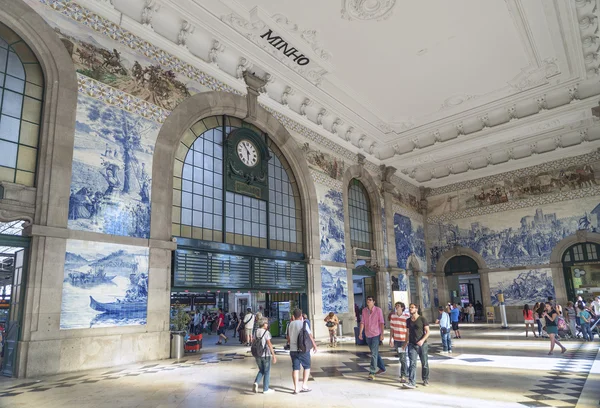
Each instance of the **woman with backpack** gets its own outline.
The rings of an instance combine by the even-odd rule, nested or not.
[[[274,365],[277,361],[276,356],[271,341],[272,337],[268,329],[269,325],[269,322],[267,318],[261,318],[258,325],[259,327],[256,331],[254,340],[251,346],[251,350],[252,354],[255,358],[259,371],[255,379],[253,386],[254,393],[258,393],[258,385],[262,378],[263,382],[263,394],[272,393],[275,391],[269,388],[271,361]]]
[[[546,324],[546,331],[550,339],[550,350],[548,355],[552,355],[556,343],[562,349],[561,353],[565,353],[567,350],[560,342],[556,337],[558,334],[558,320],[559,316],[555,309],[553,308],[551,303],[547,302],[545,305],[545,310],[543,314]]]

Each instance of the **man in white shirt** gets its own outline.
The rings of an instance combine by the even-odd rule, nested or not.
[[[595,315],[598,316],[600,315],[600,296],[597,296],[591,305],[592,305]]]
[[[304,326],[305,326],[312,344],[312,349],[316,354],[317,350],[317,347],[314,341],[310,327],[308,325],[304,325],[304,318],[300,309],[295,309],[293,313],[294,320],[289,324],[289,329],[287,339],[290,344],[290,355],[292,362],[292,376],[294,387],[294,394],[298,394],[300,392],[309,392],[312,390],[307,387],[310,371],[311,359],[310,350],[303,352],[300,351],[298,345],[298,338]],[[303,386],[299,391],[298,387],[299,373],[301,365],[304,370],[303,377]]]

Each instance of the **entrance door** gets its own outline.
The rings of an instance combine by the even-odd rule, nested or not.
[[[2,375],[11,377],[15,374],[15,370],[17,350],[21,329],[22,305],[21,299],[23,295],[22,289],[25,255],[24,248],[14,254],[12,289],[11,294],[8,320],[6,325],[3,346],[4,355],[2,367]]]

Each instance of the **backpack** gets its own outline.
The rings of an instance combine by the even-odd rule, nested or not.
[[[263,357],[266,351],[266,343],[264,346],[262,341],[265,336],[267,332],[266,329],[261,338],[255,337],[253,340],[251,346],[251,353],[253,357]]]
[[[307,327],[307,321],[304,321],[303,324],[302,328],[298,336],[297,342],[298,348],[298,352],[302,352],[303,353],[309,351],[312,347],[312,342],[309,334],[306,327]]]

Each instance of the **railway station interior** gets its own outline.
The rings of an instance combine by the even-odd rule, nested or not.
[[[0,407],[266,407],[277,406],[356,407],[377,404],[443,407],[599,407],[600,391],[600,261],[600,7],[596,0],[431,0],[304,0],[0,0]],[[422,378],[422,361],[416,363],[416,388],[406,386],[400,363],[401,349],[390,343],[390,320],[399,301],[428,321],[428,378]],[[297,393],[291,376],[293,353],[285,337],[296,309],[308,320],[315,343],[309,379]],[[243,328],[250,317],[267,328],[274,350],[269,393],[256,392],[257,364]],[[371,350],[359,330],[363,314],[370,316],[371,297],[382,311],[384,331],[379,353],[387,368],[370,377]],[[457,316],[460,332],[449,329],[453,346],[443,343],[439,307]],[[332,312],[339,321],[333,330],[324,322]],[[548,323],[543,309],[557,320]]]

